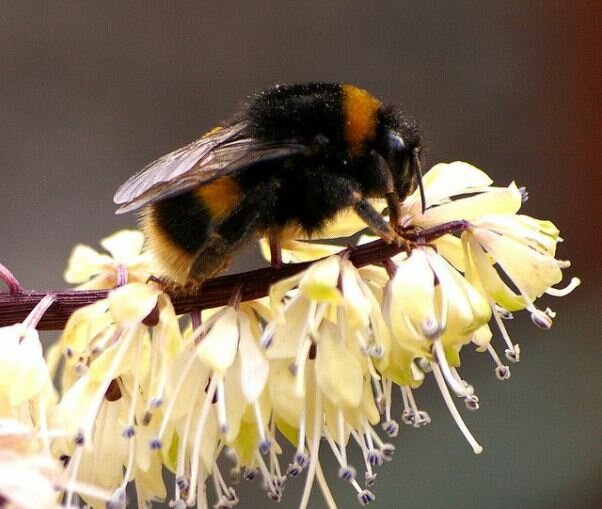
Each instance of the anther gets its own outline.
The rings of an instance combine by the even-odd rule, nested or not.
[[[256,469],[252,469],[246,468],[244,472],[243,477],[245,480],[250,482],[254,480],[255,479],[257,475],[257,471]]]
[[[355,468],[349,465],[348,465],[344,467],[340,467],[338,473],[339,478],[340,478],[346,481],[352,481],[356,476],[356,472]]]
[[[272,446],[272,442],[271,440],[266,438],[267,439],[262,440],[259,445],[259,449],[262,455],[267,455],[269,452]]]
[[[464,401],[465,405],[468,410],[475,411],[479,409],[479,397],[473,394],[466,397]]]
[[[189,481],[186,477],[182,476],[178,476],[175,481],[177,486],[179,490],[183,491],[187,491],[189,487]]]
[[[416,429],[420,427],[425,426],[431,423],[431,419],[429,414],[425,411],[420,410],[416,412],[413,425]]]
[[[158,438],[156,438],[149,441],[149,446],[151,450],[157,450],[161,449],[162,445],[162,441]]]
[[[382,465],[383,461],[383,459],[381,453],[376,449],[370,449],[367,453],[367,462],[374,466],[378,466]]]
[[[122,436],[127,439],[129,439],[135,436],[135,430],[133,426],[126,426],[122,432]]]
[[[376,499],[373,493],[368,490],[362,490],[357,494],[357,498],[359,502],[362,506],[365,506]]]
[[[552,320],[553,316],[551,310],[548,312],[549,308],[544,311],[538,309],[534,310],[531,314],[531,319],[536,326],[540,328],[545,330],[549,330],[552,326],[553,321]]]
[[[399,432],[399,424],[392,420],[388,420],[390,421],[383,422],[381,425],[382,429],[386,432],[388,436],[393,438],[397,436]]]
[[[518,344],[515,344],[513,348],[511,349],[506,349],[505,352],[505,356],[510,362],[514,363],[518,363],[520,360],[520,348]]]
[[[381,446],[380,451],[383,460],[386,461],[391,461],[394,453],[396,449],[394,445],[390,443],[385,443]]]
[[[511,377],[511,373],[509,367],[504,365],[500,365],[495,368],[495,372],[496,376],[499,380],[507,380]]]

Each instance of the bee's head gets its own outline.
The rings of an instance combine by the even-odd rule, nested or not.
[[[421,133],[418,124],[402,114],[396,107],[381,107],[378,113],[378,131],[376,143],[376,150],[386,161],[393,177],[396,192],[401,201],[418,186],[420,191],[423,213],[425,206],[425,199],[422,181],[421,164]]]

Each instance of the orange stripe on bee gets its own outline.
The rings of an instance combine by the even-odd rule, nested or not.
[[[343,85],[342,90],[343,94],[342,105],[345,122],[345,126],[344,135],[347,146],[352,155],[359,155],[362,151],[366,144],[376,137],[377,119],[377,111],[381,105],[380,101],[364,90],[351,85]]]
[[[219,220],[230,214],[241,201],[243,193],[238,183],[231,177],[225,176],[218,178],[207,184],[203,185],[194,192],[196,197],[201,201],[213,219]]]
[[[180,284],[185,284],[189,277],[190,269],[195,258],[193,254],[187,252],[176,244],[170,237],[157,223],[155,215],[155,204],[144,209],[140,218],[143,230],[145,234],[150,251],[155,254],[155,259],[159,266],[160,276],[166,276],[171,280]]]
[[[223,130],[225,128],[222,126],[217,126],[211,129],[207,132],[202,135],[202,138],[207,138],[216,134]]]

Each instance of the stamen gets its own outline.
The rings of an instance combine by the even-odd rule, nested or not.
[[[260,346],[264,349],[268,349],[272,345],[273,341],[273,337],[274,331],[276,325],[276,321],[271,321],[266,325],[259,342]]]
[[[126,493],[122,486],[121,486],[115,490],[111,498],[106,505],[106,509],[126,509]]]
[[[253,408],[256,422],[257,426],[257,430],[260,440],[259,445],[259,449],[262,455],[266,455],[270,451],[272,444],[271,440],[267,439],[266,432],[258,400],[253,403]]]
[[[216,492],[218,500],[215,506],[223,509],[235,507],[239,501],[238,497],[234,489],[226,484],[224,480],[218,465],[215,461],[212,467],[212,469],[214,488]]]
[[[392,397],[392,380],[388,379],[383,380],[385,403],[385,421],[381,425],[382,429],[386,432],[388,436],[392,438],[397,436],[399,431],[399,424],[392,419],[391,411]]]
[[[520,361],[520,346],[516,343],[513,350],[507,349],[505,349],[505,356],[510,362],[517,363]]]
[[[268,497],[275,501],[280,501],[282,496],[282,492],[273,478],[267,467],[263,458],[257,450],[254,456],[256,459],[258,466],[263,478]]]
[[[198,358],[192,351],[191,354],[181,372],[164,413],[157,435],[158,439],[162,437],[165,431],[177,400],[177,396],[181,391],[184,384],[188,378],[189,371],[191,370],[192,366]],[[201,381],[201,377],[198,377],[198,385]]]
[[[139,388],[140,384],[140,372],[141,362],[136,362],[134,368],[134,380],[132,386],[132,394],[126,427],[124,431],[126,438],[130,438],[134,436],[135,430],[134,426],[135,422],[136,409],[138,398],[140,392]],[[135,359],[140,359],[142,350],[142,341],[137,341]],[[122,382],[119,386],[123,386]],[[121,391],[123,394],[124,390]]]
[[[282,475],[278,458],[275,448],[272,446],[275,441],[276,427],[275,420],[271,419],[269,427],[269,432],[268,441],[270,446],[269,450],[270,460],[270,470],[273,474],[280,484],[282,491],[286,480],[286,476]]]
[[[501,314],[496,304],[491,306],[493,316],[495,320],[497,326],[500,331],[503,338],[507,346],[506,357],[510,360],[510,357],[516,358],[517,360],[512,362],[517,362],[520,357],[520,350],[518,344],[514,345],[508,333],[503,321],[507,315]]]
[[[119,339],[119,346],[104,376],[105,376],[96,393],[91,399],[91,403],[89,406],[89,410],[81,424],[81,428],[83,431],[83,436],[86,443],[90,443],[94,426],[102,405],[105,400],[105,395],[112,381],[115,377],[116,370],[123,360],[130,347],[130,343],[136,339],[141,342],[145,327],[137,326],[125,331],[123,334],[117,333],[115,337]]]
[[[369,504],[371,502],[375,500],[375,495],[370,491],[366,489],[365,489],[358,492],[357,498],[360,504],[360,505],[365,506]]]
[[[381,415],[385,412],[386,404],[385,398],[382,391],[379,378],[371,377],[372,384],[375,394],[374,399],[376,406],[378,410]]]
[[[303,470],[307,466],[308,462],[308,458],[305,452],[306,430],[306,421],[305,402],[305,398],[303,401],[303,409],[298,429],[298,442],[297,449],[295,455],[295,462],[299,464]]]
[[[447,362],[443,345],[440,340],[434,342],[433,350],[434,358],[439,367],[440,367],[446,382],[458,397],[464,397],[468,396],[473,392],[471,386],[468,387],[454,376]]]
[[[258,473],[257,469],[245,468],[244,474],[243,476],[246,481],[251,482],[254,480]]]
[[[337,461],[342,468],[344,467],[344,463],[338,444],[334,440],[328,429],[324,429],[323,434],[327,441]],[[339,469],[339,477],[343,478],[341,474],[341,469]]]
[[[470,432],[467,427],[454,404],[453,400],[446,385],[445,380],[437,363],[433,362],[432,365],[433,371],[437,384],[447,406],[456,424],[467,440],[476,454],[480,454],[483,450],[474,437]]]
[[[200,472],[200,451],[204,430],[211,407],[211,403],[215,395],[218,376],[212,376],[202,405],[197,423],[191,454],[191,485],[189,495],[186,501],[188,505],[193,505],[197,488],[198,479]]]
[[[497,353],[490,344],[487,347],[488,352],[492,358],[496,365],[495,371],[496,377],[500,380],[506,380],[510,378],[511,374],[509,367],[502,364],[500,359]]]
[[[402,416],[402,421],[407,424],[411,424],[414,428],[418,428],[430,424],[431,420],[429,414],[425,411],[419,410],[415,401],[411,388],[407,386],[401,386],[402,396],[403,397],[407,398],[408,406],[408,412],[405,407]],[[405,421],[404,418],[404,413],[405,415]]]
[[[458,372],[457,368],[453,367],[450,366],[450,370],[453,376],[459,384],[460,384],[465,387],[466,391],[468,392],[470,396],[474,394],[474,387],[467,382],[466,380],[462,379]]]
[[[464,400],[466,408],[471,411],[475,411],[479,409],[479,400],[478,396],[474,395],[469,395]]]
[[[129,443],[128,460],[126,470],[124,474],[123,480],[118,490],[116,491],[121,491],[123,494],[123,500],[124,504],[123,507],[125,507],[125,500],[126,488],[128,483],[132,477],[132,473],[134,465],[136,448],[136,444],[134,440],[130,440]]]
[[[319,487],[322,493],[328,509],[337,509],[337,506],[333,496],[328,486],[326,479],[322,470],[320,462],[318,460],[316,468],[316,479],[317,477]]]
[[[305,392],[305,367],[312,342],[309,337],[305,337],[300,344],[294,364],[295,386],[295,394],[300,397],[304,396]]]
[[[370,432],[372,429],[369,425],[367,421],[364,420],[363,427],[364,425],[364,438],[367,445],[367,462],[373,466],[378,466],[382,465],[383,461],[382,457],[379,450],[375,448],[372,435]]]
[[[374,474],[372,469],[372,465],[370,462],[368,457],[369,453],[369,449],[364,441],[363,437],[361,437],[356,430],[352,429],[351,431],[351,435],[359,446],[361,448],[365,466],[366,470],[366,475],[367,479],[373,478]]]
[[[305,485],[301,501],[299,505],[299,509],[306,509],[308,505],[312,487],[315,476],[318,460],[322,421],[322,396],[321,391],[317,390],[315,394],[314,418],[312,434],[313,440],[308,440],[308,442],[310,453],[310,462]]]
[[[340,451],[341,463],[343,467],[347,467],[348,463],[346,451],[346,447],[345,424],[344,414],[342,410],[338,408],[337,415],[337,423],[338,443],[338,447]]]
[[[410,405],[409,399],[407,393],[407,389],[404,385],[400,387],[403,403],[403,408],[401,418],[402,422],[407,425],[413,425],[415,422],[415,410]]]
[[[571,267],[571,262],[568,260],[556,260],[557,264],[560,269],[566,269]]]
[[[217,386],[216,388],[217,406],[217,417],[218,427],[221,434],[226,434],[228,430],[227,414],[226,410],[225,395],[224,378],[214,373],[213,377],[217,378],[216,382]]]
[[[546,308],[546,310],[535,309],[531,311],[531,319],[535,325],[544,330],[548,330],[552,327],[553,321],[555,314],[550,308]]]
[[[496,310],[502,320],[512,320],[514,317],[512,313],[507,309],[503,307],[498,304],[494,303],[493,306],[495,312]]]
[[[57,296],[53,294],[46,294],[36,305],[25,319],[23,322],[23,326],[28,329],[35,329],[42,318],[48,309],[56,300]]]
[[[437,320],[432,317],[425,320],[422,324],[421,329],[422,335],[427,339],[432,340],[436,340],[443,332],[445,327],[445,323],[438,323]],[[447,299],[442,296],[442,300],[445,304],[445,312],[447,312]],[[447,316],[442,313],[442,316]]]
[[[64,486],[65,496],[65,505],[66,509],[71,509],[75,492],[79,468],[83,453],[83,447],[80,446],[76,448],[75,453],[71,457],[68,467],[68,479],[66,485]]]

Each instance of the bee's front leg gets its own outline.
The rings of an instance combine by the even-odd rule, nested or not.
[[[395,230],[389,221],[388,223],[379,212],[373,207],[371,203],[364,198],[358,197],[356,202],[353,206],[355,211],[358,215],[374,233],[378,235],[389,244],[393,242],[400,246],[404,245],[405,241]]]

